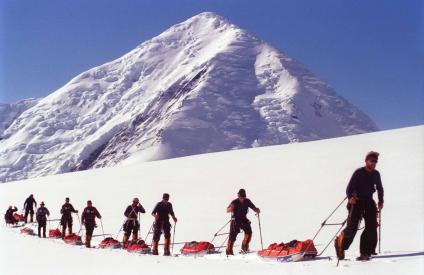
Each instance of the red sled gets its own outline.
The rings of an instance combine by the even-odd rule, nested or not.
[[[193,241],[191,242],[187,242],[180,250],[182,255],[191,256],[202,256],[206,254],[216,253],[214,245],[209,242],[202,241],[200,242]]]
[[[14,217],[15,221],[20,222],[24,222],[25,220],[25,219],[23,214],[13,213],[13,219]]]
[[[105,249],[109,248],[110,249],[120,248],[121,247],[121,243],[117,240],[111,237],[108,237],[106,238],[100,242],[99,247]]]
[[[143,241],[145,240],[137,240],[139,241],[131,242],[124,244],[124,248],[126,248],[128,252],[134,253],[147,254],[151,253],[151,248]]]
[[[269,245],[267,249],[260,250],[258,253],[259,256],[266,260],[274,260],[280,262],[293,262],[300,261],[312,258],[314,258],[318,253],[316,249],[312,240],[300,241],[294,240],[286,244],[282,243],[279,244],[275,243]]]
[[[32,231],[34,230],[27,227],[23,227],[25,228],[20,229],[20,233],[30,235],[35,235],[34,231]]]
[[[63,238],[63,241],[68,244],[75,245],[80,245],[84,244],[82,242],[81,236],[79,236],[74,233],[73,233],[69,235],[68,235]]]
[[[62,236],[62,234],[60,230],[58,229],[50,229],[49,232],[49,238],[61,238]]]

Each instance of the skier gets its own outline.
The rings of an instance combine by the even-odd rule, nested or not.
[[[252,235],[251,223],[246,216],[248,212],[248,207],[258,214],[260,213],[260,209],[253,204],[250,199],[246,198],[246,193],[245,189],[240,189],[237,194],[238,198],[232,201],[227,208],[227,213],[232,213],[229,239],[227,244],[226,255],[234,255],[233,250],[234,243],[239,232],[241,228],[244,232],[244,238],[242,244],[242,252],[249,252],[249,245]]]
[[[41,207],[37,209],[36,215],[36,219],[38,223],[38,235],[41,239],[41,229],[43,229],[43,238],[46,238],[46,227],[47,217],[45,217],[50,215],[50,214],[49,210],[46,208],[44,202],[41,202],[40,206]]]
[[[164,243],[164,256],[170,256],[170,243],[171,235],[170,231],[171,229],[171,225],[169,221],[169,214],[173,219],[175,224],[177,222],[177,218],[175,216],[172,205],[169,201],[170,196],[168,193],[164,193],[162,197],[162,201],[158,202],[154,208],[151,214],[155,219],[154,224],[153,245],[153,249],[152,251],[153,255],[158,255],[158,243],[163,230],[165,238]]]
[[[11,225],[18,223],[18,221],[13,215],[13,213],[18,211],[18,210],[16,206],[13,206],[15,207],[9,206],[7,211],[6,212],[4,216],[7,225],[8,224],[13,224]]]
[[[28,214],[30,214],[30,220],[31,224],[33,222],[33,218],[34,212],[33,206],[37,207],[37,203],[34,198],[33,195],[32,193],[25,201],[24,203],[25,215],[24,213],[25,223],[27,223]]]
[[[124,232],[123,243],[127,243],[132,231],[132,237],[133,235],[132,241],[135,241],[134,242],[138,240],[138,231],[140,228],[140,224],[138,220],[138,213],[144,213],[146,212],[143,206],[139,203],[139,199],[138,198],[134,198],[132,204],[127,207],[124,213],[124,214],[127,218],[123,226]]]
[[[375,168],[378,161],[379,153],[371,151],[365,156],[365,166],[356,170],[353,174],[346,189],[346,194],[349,200],[348,205],[349,215],[347,219],[347,224],[345,228],[335,240],[335,247],[337,256],[341,261],[346,256],[344,251],[348,249],[352,242],[356,234],[361,218],[365,219],[365,228],[360,239],[360,255],[357,260],[365,261],[369,260],[371,255],[375,250],[377,243],[377,223],[376,219],[377,209],[382,210],[384,202],[384,191],[381,180],[380,173]],[[377,190],[378,194],[378,203],[377,208],[372,194]]]
[[[66,229],[68,226],[69,230],[69,234],[72,234],[72,225],[73,221],[72,217],[72,213],[78,213],[78,210],[75,210],[72,204],[70,204],[70,200],[67,196],[65,199],[65,204],[63,204],[61,209],[60,212],[62,215],[61,219],[62,231],[62,238],[66,237],[65,236]]]
[[[86,231],[86,242],[85,244],[87,248],[91,248],[91,241],[94,229],[96,226],[95,219],[96,217],[100,219],[102,218],[100,214],[96,208],[92,206],[92,202],[93,201],[89,200],[87,202],[87,206],[84,210],[81,217],[81,223],[85,225]]]

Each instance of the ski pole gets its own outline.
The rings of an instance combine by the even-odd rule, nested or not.
[[[259,227],[260,237],[261,242],[261,246],[262,250],[264,249],[263,246],[262,234],[261,227],[260,216],[258,212],[257,215]]]
[[[173,251],[175,240],[176,224],[178,223],[174,222],[174,223],[173,238],[171,252],[172,255],[173,253]]]
[[[78,235],[82,230],[82,224],[78,213],[76,213],[80,226],[80,228],[78,232]]]
[[[379,245],[379,255],[381,252],[381,228],[382,226],[381,221],[381,217],[382,209],[380,209],[379,212],[379,241],[378,239]]]
[[[100,219],[100,222],[102,230],[102,234],[105,235],[104,233],[103,222],[102,224],[102,219]]]

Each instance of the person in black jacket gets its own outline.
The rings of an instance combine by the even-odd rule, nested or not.
[[[170,214],[176,224],[177,220],[175,216],[172,205],[169,201],[170,197],[168,193],[164,193],[162,197],[162,201],[158,202],[153,210],[151,214],[155,219],[154,225],[153,244],[152,243],[153,248],[152,252],[154,255],[158,255],[158,243],[163,230],[165,238],[164,243],[164,256],[170,256],[170,243],[171,235],[170,231],[171,229],[171,225],[169,221],[169,216]]]
[[[18,210],[18,209],[15,205],[14,207],[10,206],[9,206],[4,216],[6,223],[7,224],[11,224],[13,225],[18,223],[20,221],[16,219],[15,218],[13,215],[15,211],[16,213]]]
[[[346,227],[336,239],[335,244],[336,252],[338,259],[344,259],[345,255],[344,251],[348,249],[352,242],[356,234],[361,219],[363,218],[365,222],[365,228],[360,239],[360,255],[356,260],[369,260],[371,255],[374,253],[377,243],[377,207],[380,210],[383,208],[384,200],[384,191],[381,180],[380,173],[375,169],[379,157],[379,153],[371,151],[365,156],[365,166],[356,170],[353,174],[346,189],[346,194],[349,200],[348,205],[349,214]],[[373,195],[376,190],[378,194],[378,202],[377,206],[373,199]]]
[[[85,244],[87,248],[91,248],[91,241],[94,229],[96,226],[95,218],[97,217],[97,218],[101,219],[101,215],[100,214],[96,208],[92,206],[92,202],[93,201],[89,200],[87,202],[87,206],[82,213],[81,219],[81,223],[85,225],[86,231],[86,242]]]
[[[30,214],[30,220],[31,224],[33,222],[34,210],[34,204],[36,208],[37,207],[37,203],[34,198],[33,195],[32,193],[25,201],[24,203],[25,215],[24,213],[25,223],[27,223],[28,214]]]
[[[62,231],[62,238],[66,237],[65,236],[66,229],[68,226],[69,230],[69,234],[72,234],[72,226],[73,222],[72,213],[78,213],[78,210],[75,210],[72,204],[70,204],[70,200],[67,196],[67,198],[65,198],[65,204],[63,204],[61,209],[60,212],[62,215],[61,219]]]
[[[140,228],[140,224],[138,220],[138,213],[144,213],[146,212],[143,206],[139,203],[139,199],[138,198],[134,198],[132,204],[127,207],[124,213],[125,217],[127,217],[123,227],[124,232],[123,243],[127,243],[132,232],[133,237],[132,240],[134,242],[138,240],[138,232]]]
[[[251,223],[246,216],[248,212],[248,207],[258,214],[260,213],[260,209],[253,204],[250,199],[246,198],[246,193],[245,189],[240,189],[238,193],[238,198],[232,201],[227,208],[227,213],[232,213],[232,218],[230,228],[230,233],[226,251],[226,255],[234,255],[233,250],[234,243],[238,234],[242,228],[244,232],[244,238],[242,244],[242,251],[248,252],[249,248],[249,244],[252,236],[252,230],[250,225]]]
[[[41,202],[40,206],[41,207],[37,209],[36,215],[36,219],[38,223],[38,235],[41,239],[41,228],[43,231],[43,238],[46,238],[46,229],[47,217],[45,217],[50,215],[49,211],[45,206],[44,202]]]

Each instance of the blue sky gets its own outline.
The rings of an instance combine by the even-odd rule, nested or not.
[[[420,124],[424,124],[424,1],[399,0],[317,0],[313,1],[299,0],[264,0],[258,1],[238,0],[168,0],[137,1],[123,0],[118,1],[96,0],[51,1],[41,0],[1,0],[0,5],[0,102],[7,103],[30,97],[43,97],[61,87],[73,77],[90,68],[120,57],[144,41],[157,35],[169,27],[203,11],[211,11],[221,15],[300,61],[343,96],[366,113],[383,129],[389,129]]]

